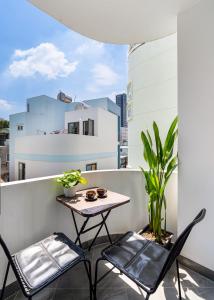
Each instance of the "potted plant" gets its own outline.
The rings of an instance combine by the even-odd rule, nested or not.
[[[171,238],[171,234],[166,231],[166,213],[167,207],[166,203],[165,190],[168,182],[173,172],[177,166],[178,156],[174,152],[174,147],[178,132],[177,126],[178,122],[178,116],[173,121],[169,129],[164,143],[161,141],[157,124],[153,122],[154,141],[151,136],[148,130],[146,132],[142,131],[141,136],[144,148],[144,158],[148,165],[148,169],[141,168],[145,178],[145,188],[148,195],[149,196],[148,203],[149,225],[145,227],[142,234],[147,238],[154,240],[161,244],[167,244]]]
[[[83,177],[81,175],[81,171],[79,170],[70,170],[63,173],[64,175],[58,178],[57,177],[57,182],[61,184],[64,188],[64,195],[67,197],[74,197],[76,193],[76,187],[79,183],[83,184],[87,184],[87,180]]]

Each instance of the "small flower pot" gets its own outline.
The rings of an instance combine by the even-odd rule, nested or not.
[[[76,193],[76,188],[75,187],[72,187],[68,188],[64,188],[64,193],[65,197],[66,197],[70,198],[75,197]]]
[[[154,241],[165,248],[169,250],[171,248],[172,244],[172,239],[174,235],[174,234],[168,231],[166,231],[166,235],[162,238],[161,242],[157,242],[157,241],[151,238],[147,237],[147,233],[149,237],[149,235],[151,232],[149,224],[147,225],[141,230],[139,232],[140,235],[144,236],[144,238]],[[161,231],[164,232],[164,230]]]

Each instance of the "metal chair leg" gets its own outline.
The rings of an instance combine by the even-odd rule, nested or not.
[[[176,260],[176,264],[177,274],[178,284],[179,296],[179,300],[182,300],[181,293],[181,285],[180,280],[179,267],[179,263],[177,259]]]
[[[101,260],[103,260],[103,258],[98,258],[100,259],[97,259],[95,267],[95,273],[94,288],[94,300],[97,300],[97,294],[96,296],[97,288],[98,274],[98,265]]]
[[[84,260],[84,263],[88,277],[89,281],[90,296],[90,300],[94,299],[93,298],[93,287],[92,283],[91,270],[91,264],[89,260]],[[88,263],[88,269],[87,267],[86,263],[87,265]]]
[[[8,275],[10,266],[10,262],[8,262],[5,275],[2,289],[1,293],[0,300],[3,300],[5,289]]]

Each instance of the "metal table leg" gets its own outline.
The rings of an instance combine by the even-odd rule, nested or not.
[[[106,223],[105,223],[111,211],[110,209],[105,216],[102,216],[103,220],[101,223],[100,227],[91,243],[91,244],[88,249],[90,252],[90,250],[97,238],[103,226],[105,225],[106,227],[107,229],[107,227]],[[107,234],[109,234],[108,229],[107,230]]]
[[[111,245],[112,243],[112,242],[109,232],[107,225],[105,221],[106,221],[104,218],[103,214],[101,214],[102,218],[104,222],[104,224],[108,237],[108,238],[110,242]]]
[[[75,228],[77,236],[75,241],[75,245],[76,244],[78,240],[80,247],[82,247],[82,245],[81,241],[80,236],[83,232],[85,227],[86,226],[89,219],[89,217],[85,220],[79,232],[75,216],[73,210],[71,210],[72,215],[74,224],[75,226]]]
[[[76,238],[75,243],[77,243],[77,241],[82,249],[82,244],[80,236],[85,233],[97,227],[99,227],[99,228],[89,247],[88,246],[88,250],[89,252],[91,248],[95,242],[100,232],[103,227],[104,226],[109,240],[112,245],[112,242],[109,231],[107,226],[106,221],[111,211],[110,209],[105,216],[103,213],[101,214],[102,220],[101,222],[89,228],[85,229],[86,226],[90,218],[91,217],[87,217],[85,221],[83,223],[79,231],[74,212],[72,209],[71,212],[72,215],[75,228],[77,237]]]

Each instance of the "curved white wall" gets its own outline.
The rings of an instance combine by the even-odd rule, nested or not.
[[[128,123],[128,134],[129,148],[128,163],[131,168],[137,168],[143,164],[143,149],[140,134],[142,129],[152,128],[152,122],[155,120],[159,125],[161,135],[164,136],[171,122],[177,114],[177,35],[173,33],[173,35],[154,41],[142,45],[129,54],[128,63],[128,72],[129,82],[132,86],[133,95],[131,99],[128,99],[130,107],[132,107],[132,117]]]
[[[69,210],[56,201],[56,196],[63,193],[62,188],[58,186],[54,180],[57,176],[49,177],[2,184],[0,192],[1,199],[0,232],[10,248],[11,252],[17,251],[51,234],[55,231],[60,231],[64,232],[73,239],[75,238],[75,230]],[[131,202],[112,211],[107,222],[111,233],[122,233],[131,230],[140,230],[147,222],[147,204],[144,186],[144,180],[141,172],[137,170],[109,170],[105,171],[86,172],[84,175],[88,180],[91,186],[101,186],[111,190],[117,192],[130,196]],[[169,184],[167,193],[168,205],[168,229],[176,233],[177,197],[177,176],[174,174]],[[6,266],[6,259],[1,249],[0,251],[0,284],[1,284]],[[85,235],[85,240],[91,239],[94,233],[90,232]],[[77,220],[79,225],[83,220],[80,216]],[[10,273],[10,281],[14,281],[14,277]],[[94,222],[101,219],[95,217]]]
[[[184,250],[184,255],[189,258],[210,269],[214,270],[214,265],[213,252],[214,248],[213,229],[214,221],[213,216],[214,206],[213,191],[214,181],[213,177],[214,161],[213,153],[214,145],[213,131],[214,125],[214,36],[214,0],[201,1],[190,10],[182,14],[178,18],[178,94],[180,123],[179,134],[179,156],[180,160],[179,175],[179,194],[178,217],[178,226],[179,232],[184,229],[184,224],[194,217],[198,211],[204,207],[208,210],[205,220],[196,227],[190,237],[189,241]]]

